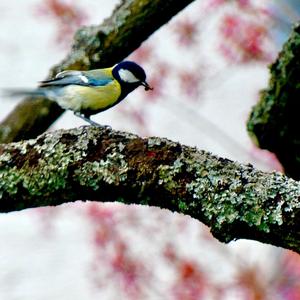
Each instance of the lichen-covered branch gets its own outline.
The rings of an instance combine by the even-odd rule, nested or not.
[[[76,34],[74,38],[74,43],[71,51],[67,58],[58,65],[54,66],[50,72],[49,77],[63,70],[70,69],[77,69],[84,70],[111,66],[122,60],[141,45],[149,36],[194,0],[124,0],[114,11],[110,18],[106,19],[102,25],[85,27],[81,28]],[[25,100],[19,104],[11,114],[4,120],[0,126],[0,143],[6,143],[35,137],[44,131],[62,114],[63,110],[59,108],[57,104],[46,99],[40,99],[40,101],[31,101]]]
[[[190,215],[209,226],[216,237],[225,242],[240,238],[249,238],[287,248],[300,252],[300,183],[278,173],[266,173],[255,170],[251,165],[242,165],[178,143],[155,137],[143,138],[127,133],[85,126],[76,129],[59,131],[44,134],[35,139],[0,146],[0,211],[4,212],[32,207],[58,204],[79,199],[89,199],[99,201],[120,201],[126,203],[137,203],[157,206]]]
[[[276,61],[270,68],[271,76],[268,89],[262,92],[260,101],[254,108],[248,122],[248,130],[258,143],[261,148],[267,149],[275,153],[285,169],[286,174],[298,180],[300,179],[300,120],[299,116],[300,98],[300,27],[298,24],[294,29],[289,39],[284,46]]]

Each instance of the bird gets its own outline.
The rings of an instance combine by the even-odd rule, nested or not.
[[[124,99],[127,95],[140,86],[144,87],[146,91],[154,89],[146,82],[146,74],[143,68],[133,61],[123,61],[109,68],[95,69],[86,71],[72,70],[66,70],[59,73],[53,78],[48,80],[40,81],[37,89],[29,91],[19,90],[13,90],[9,92],[10,96],[17,96],[24,95],[34,97],[45,97],[55,102],[63,109],[72,111],[76,116],[81,118],[91,125],[99,127],[104,127],[90,119],[91,115],[104,111],[114,106]]]

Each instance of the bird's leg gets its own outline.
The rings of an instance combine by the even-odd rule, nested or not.
[[[79,112],[74,112],[74,115],[82,119],[87,122],[91,125],[96,127],[108,129],[111,129],[111,127],[107,125],[102,125],[98,123],[93,121],[88,117],[87,117],[83,114],[82,114]]]

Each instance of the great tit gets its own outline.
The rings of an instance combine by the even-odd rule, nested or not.
[[[81,71],[69,70],[58,73],[53,79],[42,81],[37,89],[32,91],[11,91],[9,95],[26,95],[36,97],[45,97],[55,102],[64,109],[73,111],[75,115],[83,119],[92,125],[102,127],[101,125],[91,120],[90,116],[106,110],[122,101],[128,94],[140,86],[144,86],[146,91],[152,89],[146,81],[146,74],[142,67],[131,61],[123,61],[110,68],[98,69],[87,71]]]

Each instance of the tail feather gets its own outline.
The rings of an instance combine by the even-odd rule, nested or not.
[[[22,97],[20,96],[41,97],[46,96],[45,90],[43,90],[40,88],[34,90],[26,89],[17,89],[19,88],[13,89],[13,88],[11,89],[3,89],[1,94],[4,96],[9,97]]]

